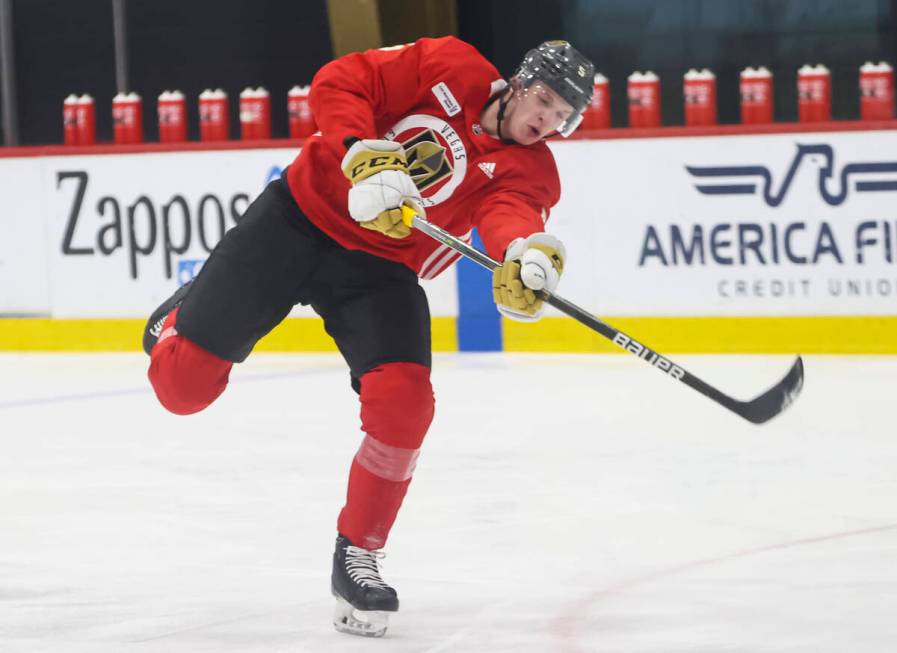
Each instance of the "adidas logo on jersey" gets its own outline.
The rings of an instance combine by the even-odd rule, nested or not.
[[[489,179],[494,179],[494,173],[496,165],[494,162],[482,162],[477,165]]]

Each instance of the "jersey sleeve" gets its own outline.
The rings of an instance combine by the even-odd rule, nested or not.
[[[545,151],[534,157],[527,157],[514,168],[512,173],[503,178],[497,188],[483,199],[474,213],[474,221],[489,256],[499,261],[504,260],[505,250],[515,238],[526,237],[534,233],[545,231],[545,225],[551,209],[560,198],[560,181],[552,155],[545,146]]]
[[[324,139],[340,147],[346,137],[379,138],[376,127],[377,118],[384,115],[402,116],[418,103],[422,94],[430,92],[430,79],[438,69],[457,57],[462,50],[468,58],[469,46],[451,36],[439,39],[424,38],[410,44],[351,54],[336,59],[321,68],[312,81],[309,100],[315,119]]]

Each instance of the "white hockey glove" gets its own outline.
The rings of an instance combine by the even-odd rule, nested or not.
[[[386,140],[358,140],[349,148],[341,163],[344,174],[353,184],[348,196],[348,205],[350,216],[365,228],[380,232],[392,238],[406,238],[412,229],[402,221],[401,205],[407,204],[421,216],[425,216],[419,191],[409,175],[404,150],[399,143]]]
[[[493,271],[493,297],[499,312],[512,319],[523,321],[534,321],[540,318],[544,308],[544,301],[537,296],[536,291],[544,289],[552,293],[557,286],[564,264],[566,254],[564,245],[555,237],[546,233],[535,233],[526,238],[515,239],[507,248],[504,263]]]

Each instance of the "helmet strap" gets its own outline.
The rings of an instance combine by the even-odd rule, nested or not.
[[[497,116],[497,133],[500,140],[506,144],[516,144],[516,141],[504,137],[502,133],[502,124],[507,106],[511,98],[516,91],[511,86],[507,89],[511,92],[506,95],[502,94],[499,98],[499,104]]]

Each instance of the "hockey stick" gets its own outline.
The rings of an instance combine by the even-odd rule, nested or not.
[[[600,334],[618,346],[650,364],[670,377],[681,382],[749,421],[756,424],[762,424],[779,414],[795,400],[801,391],[804,376],[802,359],[798,356],[784,378],[768,390],[750,401],[741,401],[728,396],[657,352],[566,300],[543,290],[538,293],[545,302]],[[493,270],[501,265],[485,254],[418,216],[408,205],[402,207],[404,222],[489,270]]]

